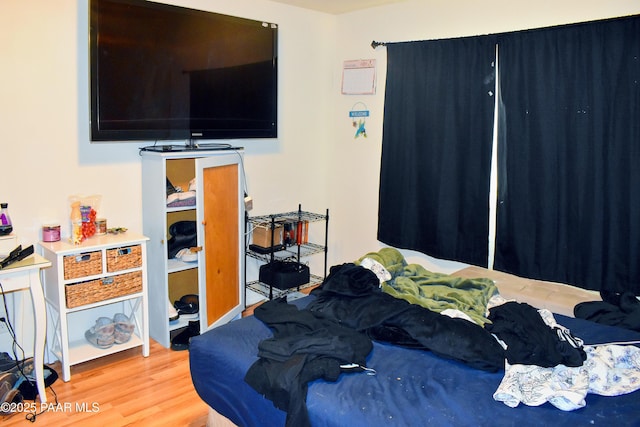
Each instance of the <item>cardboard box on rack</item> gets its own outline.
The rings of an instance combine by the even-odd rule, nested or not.
[[[273,235],[273,245],[272,242],[272,232],[271,228],[272,224],[270,221],[266,223],[261,223],[256,225],[252,232],[252,243],[257,246],[264,248],[270,248],[273,246],[279,246],[283,244],[283,232],[284,228],[283,224],[277,222],[274,224]]]

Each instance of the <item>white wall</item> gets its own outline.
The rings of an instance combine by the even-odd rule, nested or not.
[[[403,2],[338,16],[338,23],[334,69],[339,70],[344,60],[357,59],[376,59],[378,75],[376,95],[360,96],[339,95],[339,87],[334,89],[335,109],[331,114],[336,127],[336,137],[332,141],[331,168],[337,173],[331,174],[332,237],[331,248],[333,261],[353,260],[370,251],[378,250],[382,245],[376,240],[379,178],[386,64],[386,48],[380,46],[375,51],[369,46],[372,40],[389,42],[433,39],[494,33],[601,19],[640,13],[640,3],[636,0],[565,0],[561,1],[545,0],[536,1],[508,0],[408,0]],[[372,114],[367,122],[368,138],[354,139],[348,112],[357,101],[365,102]],[[453,271],[465,265],[435,259],[405,250],[405,255],[410,262],[419,262],[429,269],[446,272]]]

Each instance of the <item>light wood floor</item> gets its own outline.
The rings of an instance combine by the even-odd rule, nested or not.
[[[147,358],[142,357],[140,347],[71,367],[71,380],[65,384],[60,377],[51,387],[57,396],[58,405],[55,405],[55,397],[50,388],[47,389],[47,409],[44,413],[37,415],[35,423],[28,421],[23,413],[17,413],[10,416],[0,416],[0,427],[41,425],[49,427],[68,426],[77,424],[106,427],[127,426],[205,426],[208,407],[199,397],[193,387],[189,370],[188,351],[175,351],[165,348],[151,339],[150,354]],[[59,364],[53,364],[54,368],[60,373]],[[36,401],[35,406],[40,409],[40,402]]]

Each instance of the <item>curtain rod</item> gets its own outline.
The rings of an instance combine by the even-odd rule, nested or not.
[[[371,42],[371,46],[374,50],[375,49],[379,46],[386,46],[388,42],[378,42],[374,40],[374,41]]]

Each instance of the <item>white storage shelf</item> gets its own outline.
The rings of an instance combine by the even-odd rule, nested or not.
[[[51,242],[40,242],[39,247],[41,254],[52,263],[52,268],[45,270],[43,284],[48,314],[47,348],[50,356],[55,356],[62,364],[62,379],[69,382],[71,375],[70,368],[74,365],[135,347],[141,347],[143,357],[149,356],[148,307],[146,248],[147,237],[128,232],[115,235],[94,236],[75,246],[67,241]],[[117,313],[125,313],[135,325],[135,329],[129,341],[103,349],[95,347],[86,340],[84,333],[93,325],[98,317],[112,317]],[[108,295],[99,301],[75,302],[68,304],[66,285],[85,285],[89,282],[95,281],[124,279],[130,273],[139,274],[140,280],[139,287],[136,276],[135,291],[124,294]],[[100,253],[100,262],[95,261],[91,269],[85,275],[82,271],[77,277],[65,278],[65,258],[75,256],[77,260],[81,260],[83,255]],[[117,255],[121,252],[123,257],[129,254],[133,247],[135,251],[135,264],[122,266],[108,263],[108,253],[115,250]]]
[[[197,263],[190,263],[181,261],[175,258],[171,258],[173,259],[168,259],[167,268],[168,273],[178,272],[187,270],[197,268]]]
[[[177,330],[189,326],[189,322],[199,320],[200,332],[229,321],[239,316],[244,308],[244,288],[241,283],[244,266],[243,247],[242,243],[244,211],[243,194],[243,177],[241,169],[243,151],[240,147],[217,150],[198,150],[160,151],[142,149],[142,181],[143,233],[149,237],[148,252],[150,337],[168,349]],[[197,228],[197,262],[183,262],[174,258],[168,259],[168,243],[171,238],[169,229],[176,221],[194,221]],[[175,207],[167,206],[167,181],[185,190],[195,182],[195,205]],[[182,314],[177,321],[169,321],[168,306],[187,294],[198,294],[199,313],[188,315]]]

